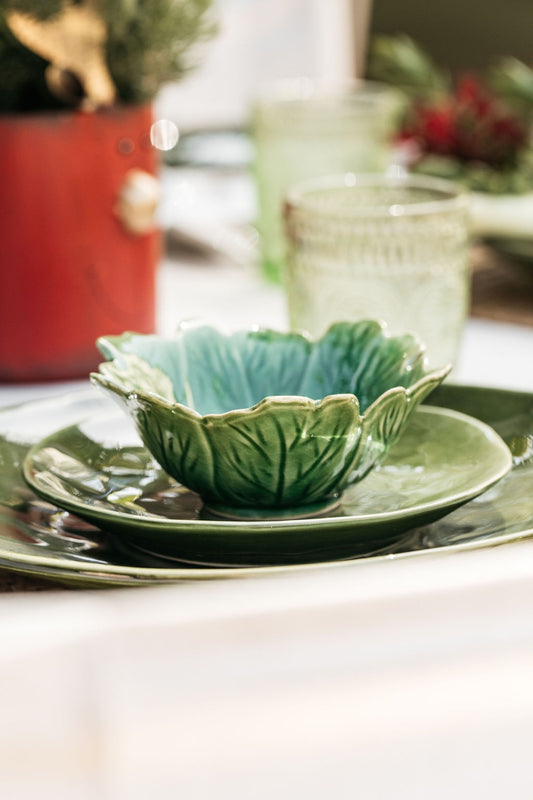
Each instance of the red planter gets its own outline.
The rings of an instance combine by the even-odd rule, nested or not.
[[[155,272],[159,249],[159,237],[155,230],[140,234],[129,233],[116,213],[117,199],[130,170],[139,169],[154,175],[156,168],[156,154],[150,143],[151,110],[147,107],[127,107],[106,112],[0,116],[0,380],[38,380],[84,376],[100,361],[94,343],[98,335],[118,333],[128,329],[149,333],[154,327],[155,301]]]

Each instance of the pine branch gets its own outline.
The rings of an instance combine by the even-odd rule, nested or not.
[[[500,60],[489,72],[489,84],[498,95],[521,112],[533,118],[533,69],[518,59],[511,57],[507,57]]]
[[[450,84],[449,76],[437,67],[425,51],[421,48],[407,35],[400,36],[376,36],[371,43],[369,59],[368,75],[372,79],[393,85],[401,89],[410,96],[425,100],[431,100],[449,90]]]
[[[195,66],[196,47],[214,35],[216,28],[210,13],[211,0],[98,0],[108,31],[108,39],[106,49],[107,62],[121,102],[138,102],[151,100],[164,83],[179,79]],[[30,14],[38,19],[48,19],[62,10],[65,0],[0,0],[0,68],[2,72],[2,90],[0,94],[0,112],[19,111],[34,111],[58,108],[60,104],[47,89],[44,77],[46,62],[21,45],[10,32],[5,20],[8,11],[15,10]]]
[[[109,35],[107,49],[108,64],[120,96],[123,101],[138,101],[151,98],[164,83],[178,79],[194,66],[194,54],[191,50],[191,45],[196,46],[210,38],[215,33],[215,26],[209,18],[210,0],[187,0],[181,3],[174,0],[101,0],[103,12],[108,24]]]

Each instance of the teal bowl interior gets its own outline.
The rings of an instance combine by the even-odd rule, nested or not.
[[[91,379],[114,395],[134,418],[142,440],[162,467],[181,483],[198,492],[215,511],[232,515],[254,514],[259,509],[319,510],[380,462],[399,435],[414,407],[446,377],[449,367],[427,373],[423,345],[412,335],[389,337],[378,322],[336,323],[316,342],[300,334],[253,329],[227,335],[207,325],[183,325],[174,338],[126,333],[117,337],[102,337],[97,345],[108,360]]]

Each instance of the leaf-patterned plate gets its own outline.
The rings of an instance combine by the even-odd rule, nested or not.
[[[39,496],[109,532],[117,548],[133,548],[189,564],[216,566],[240,566],[298,564],[350,558],[376,552],[398,541],[407,529],[434,521],[483,492],[507,473],[512,463],[509,449],[491,427],[473,418],[450,409],[421,407],[415,411],[406,430],[382,465],[364,480],[345,491],[340,506],[332,513],[321,517],[234,521],[210,517],[198,495],[181,486],[164,472],[141,443],[131,421],[118,411],[108,409],[52,434],[31,449],[24,463],[24,478]]]

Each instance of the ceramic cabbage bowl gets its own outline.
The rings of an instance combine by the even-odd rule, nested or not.
[[[207,325],[182,325],[173,339],[132,333],[98,339],[98,347],[107,359],[90,378],[118,399],[134,420],[144,444],[167,473],[200,496],[211,512],[230,517],[301,516],[322,513],[337,502],[344,488],[362,479],[380,462],[398,438],[415,407],[443,380],[450,368],[427,372],[423,347],[411,334],[391,338],[376,321],[335,323],[320,340],[312,341],[304,335],[257,329],[241,331],[227,335]]]

